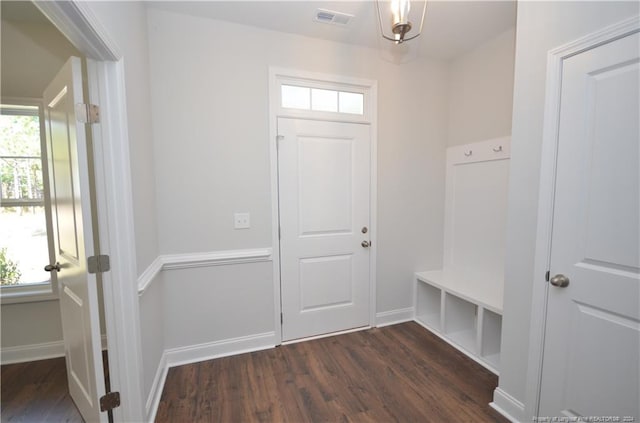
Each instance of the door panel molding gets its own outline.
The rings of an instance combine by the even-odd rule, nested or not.
[[[370,327],[370,251],[361,243],[369,237],[361,233],[361,228],[370,226],[370,126],[365,124],[341,122],[327,122],[295,118],[278,118],[278,132],[282,138],[278,150],[281,275],[282,320],[283,340],[297,339],[361,327]],[[326,233],[321,236],[308,236],[308,230]],[[333,143],[340,136],[341,143]]]
[[[87,273],[85,259],[94,254],[93,225],[90,198],[91,193],[88,141],[85,136],[85,129],[76,119],[75,104],[83,103],[81,61],[76,57],[70,57],[45,89],[43,96],[44,102],[49,105],[45,109],[47,148],[51,189],[51,198],[53,221],[58,231],[54,235],[56,262],[60,262],[61,269],[58,274],[58,288],[60,292],[60,310],[70,395],[85,420],[107,421],[107,416],[100,412],[97,401],[105,392],[105,386],[101,352],[98,295],[95,275]]]
[[[302,81],[303,86],[305,82],[312,81],[323,86],[339,88],[348,85],[359,87],[365,94],[365,111],[364,118],[354,119],[349,120],[348,116],[339,120],[345,122],[362,123],[370,125],[370,227],[367,235],[371,242],[370,251],[370,265],[369,269],[370,287],[369,326],[376,326],[376,282],[377,222],[377,81],[372,80],[269,66],[269,132],[270,154],[270,176],[272,223],[272,240],[274,299],[274,317],[275,337],[278,345],[282,344],[280,271],[279,206],[278,175],[278,152],[277,145],[278,141],[277,122],[279,117],[305,117],[303,119],[333,121],[325,116],[314,117],[310,114],[299,115],[294,116],[283,113],[279,103],[280,96],[278,91],[280,82]]]
[[[527,386],[525,416],[537,416],[540,404],[540,391],[542,376],[542,365],[545,331],[545,319],[547,312],[547,298],[549,286],[545,281],[545,275],[550,266],[552,230],[558,147],[558,135],[560,123],[560,111],[561,85],[564,60],[581,53],[640,31],[640,17],[635,16],[604,28],[549,51],[547,57],[547,68],[544,122],[541,161],[536,242],[529,345],[530,349],[527,373]]]

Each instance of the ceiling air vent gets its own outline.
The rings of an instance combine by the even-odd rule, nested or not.
[[[316,14],[314,20],[318,22],[337,25],[345,26],[349,24],[354,16],[349,14],[334,11],[323,9],[317,9]]]

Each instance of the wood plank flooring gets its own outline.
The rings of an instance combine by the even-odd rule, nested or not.
[[[65,357],[1,366],[0,416],[2,422],[84,422],[69,394],[66,373],[65,359]]]
[[[507,422],[488,407],[498,378],[414,322],[398,325],[283,346],[273,349],[182,366],[170,369],[157,414],[157,422],[415,422]],[[83,422],[68,393],[64,357],[34,362],[6,365],[1,368],[1,398],[0,413],[2,422]]]
[[[426,422],[507,422],[488,406],[498,378],[414,322],[398,325],[283,346],[273,349],[229,357],[173,368],[169,371],[155,422]]]

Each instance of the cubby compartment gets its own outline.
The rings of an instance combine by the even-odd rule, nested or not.
[[[500,358],[501,332],[502,328],[502,317],[498,314],[484,308],[483,312],[481,344],[481,356],[491,367],[499,368]]]
[[[441,301],[442,291],[438,288],[427,284],[419,280],[416,287],[416,320],[421,324],[437,331],[441,331]]]
[[[456,145],[447,149],[447,165],[445,195],[445,212],[442,268],[416,272],[415,301],[415,320],[444,340],[497,375],[499,370],[504,282],[504,261],[510,144],[509,136],[463,145]]]
[[[449,294],[445,294],[445,306],[444,333],[450,340],[464,348],[470,352],[474,353],[476,349],[477,329],[477,315],[478,309],[477,305],[455,296]]]

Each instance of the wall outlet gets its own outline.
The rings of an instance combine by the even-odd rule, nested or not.
[[[248,213],[235,213],[234,216],[234,229],[246,229],[250,228],[250,213],[246,212]]]

